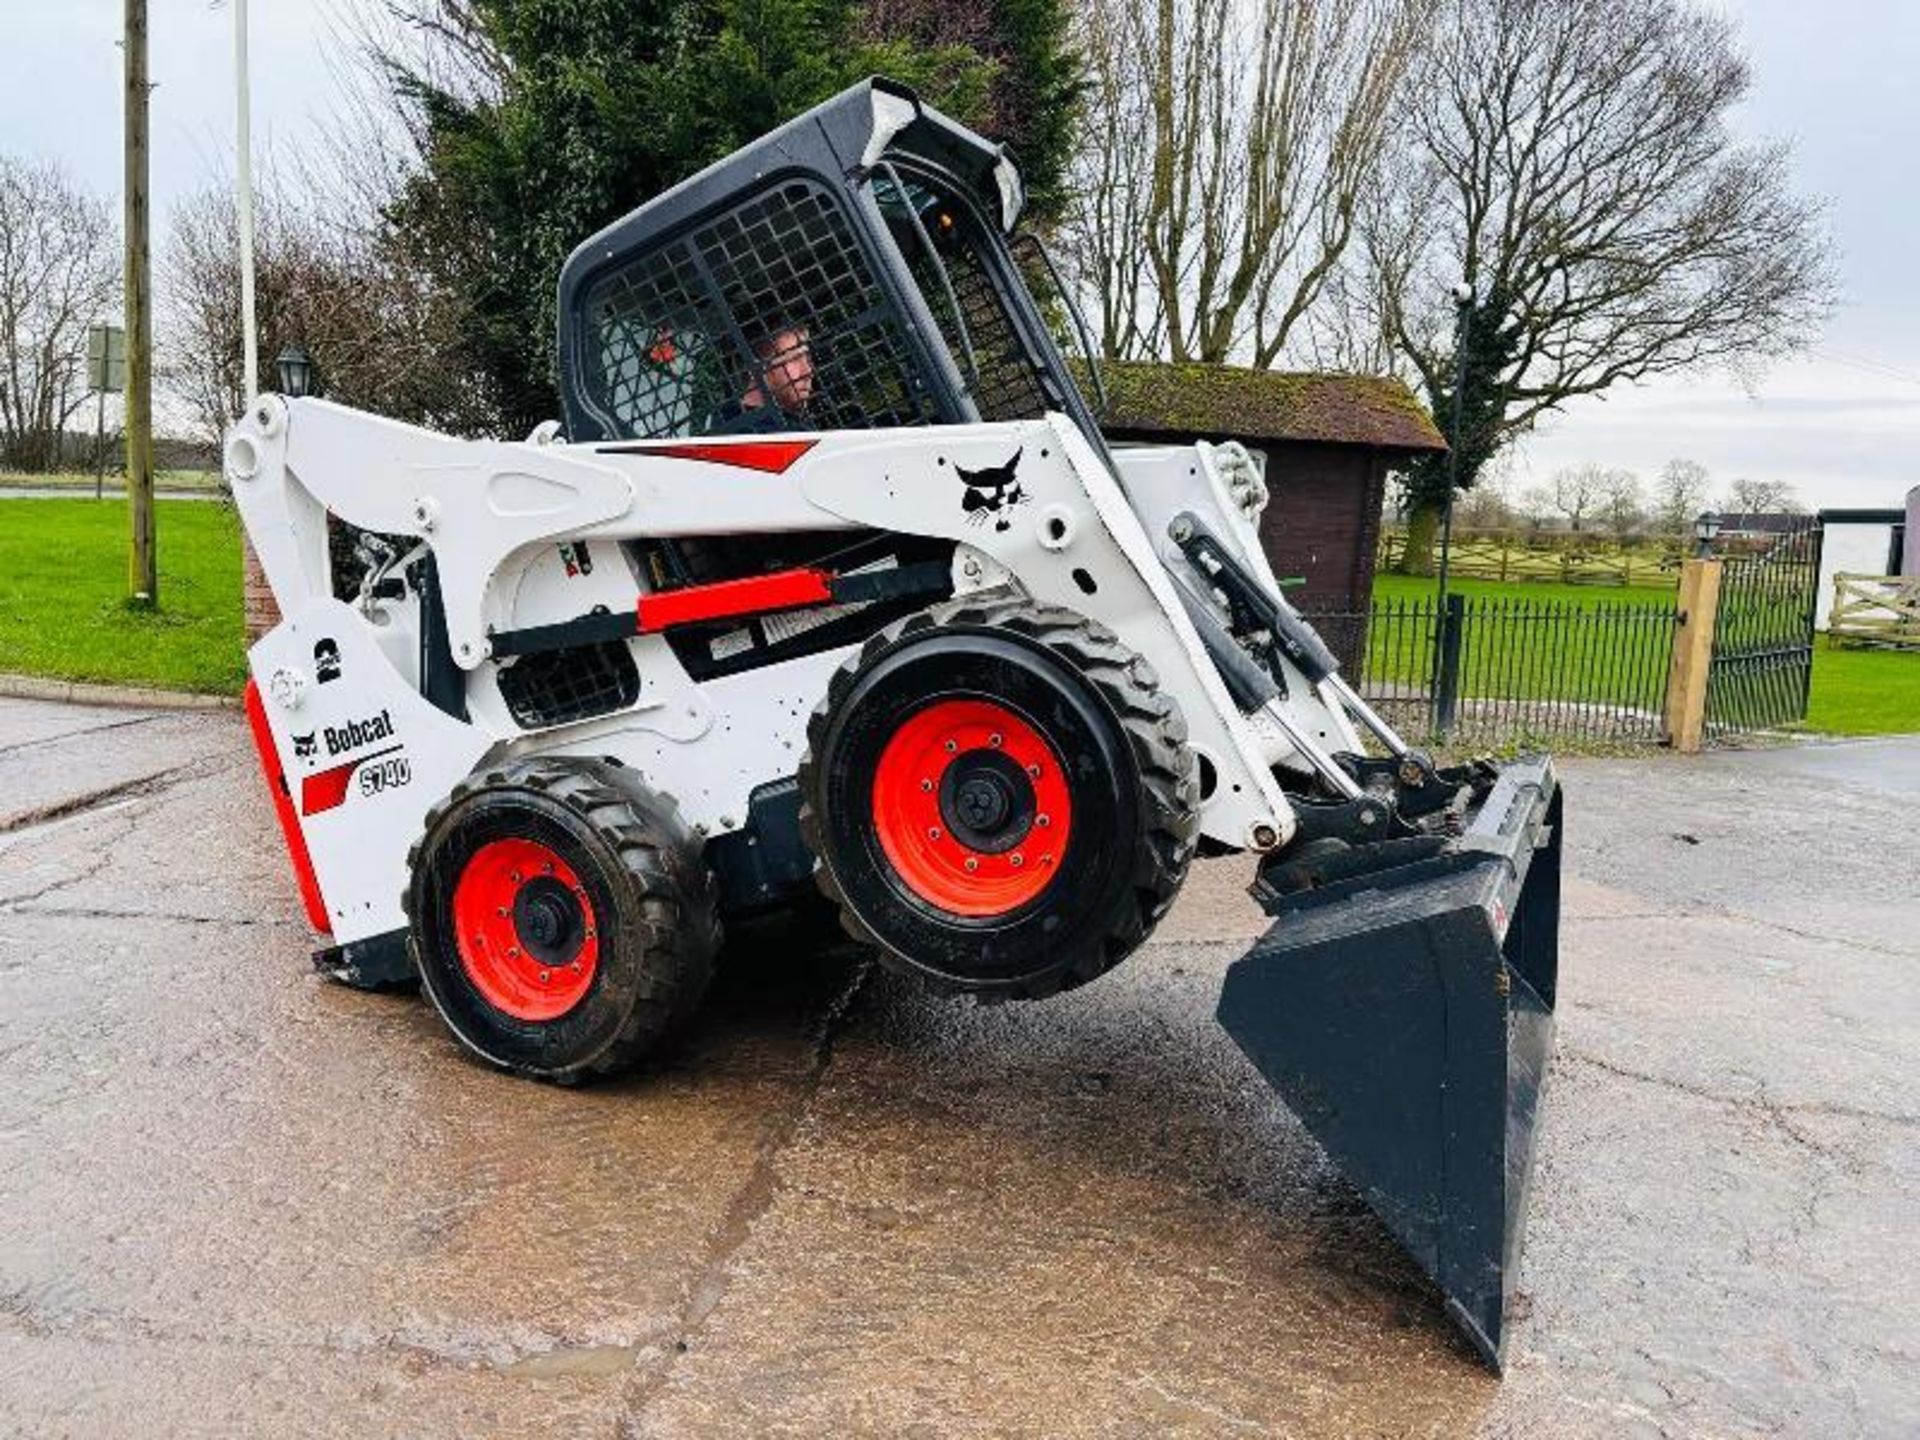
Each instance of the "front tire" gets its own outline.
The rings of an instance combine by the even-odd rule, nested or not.
[[[947,990],[994,999],[1040,998],[1084,983],[1111,969],[1142,943],[1176,896],[1194,851],[1198,781],[1183,722],[1148,665],[1101,626],[1068,610],[1010,601],[961,602],[909,617],[877,635],[835,675],[809,726],[809,752],[800,769],[803,835],[821,863],[816,874],[850,934],[876,949],[883,964]]]
[[[410,855],[411,882],[406,900],[411,946],[423,988],[457,1039],[480,1058],[521,1075],[567,1084],[631,1068],[695,1010],[710,980],[719,937],[714,885],[672,804],[611,763],[550,756],[470,775],[432,812]]]

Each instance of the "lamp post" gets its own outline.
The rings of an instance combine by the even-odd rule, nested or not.
[[[1451,295],[1456,307],[1455,362],[1447,463],[1447,482],[1442,512],[1441,554],[1438,575],[1438,599],[1444,610],[1448,588],[1451,524],[1459,470],[1460,433],[1463,422],[1463,393],[1465,385],[1467,341],[1475,296],[1472,282],[1463,279],[1451,288]]]
[[[1459,648],[1456,617],[1448,601],[1451,529],[1459,469],[1468,337],[1475,297],[1473,282],[1464,279],[1453,286],[1450,293],[1456,307],[1455,360],[1445,490],[1442,509],[1433,666],[1431,726],[1436,736],[1444,738],[1452,726]]]
[[[1696,558],[1704,559],[1711,558],[1713,551],[1713,543],[1722,527],[1721,517],[1715,512],[1704,512],[1695,519],[1693,530],[1696,546]]]
[[[281,393],[290,398],[303,398],[312,393],[313,363],[305,349],[297,345],[289,345],[281,351],[275,362]]]
[[[254,264],[255,223],[251,147],[249,42],[248,35],[248,0],[233,0],[234,23],[236,151],[236,191],[245,401],[243,407],[250,406],[258,391],[258,338]]]

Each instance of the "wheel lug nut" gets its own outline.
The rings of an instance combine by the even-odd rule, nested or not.
[[[596,931],[591,927],[586,927],[583,933],[583,939],[588,940],[594,939],[596,935]],[[580,967],[576,961],[574,967],[577,971]]]
[[[936,841],[941,840],[943,831],[938,826],[928,828],[928,836],[929,840]]]
[[[1024,863],[1023,855],[1019,852],[1015,852],[1009,856],[1009,862],[1013,867],[1017,868],[1021,867]]]
[[[976,858],[968,857],[964,863],[965,869],[969,872],[977,871],[979,862]]]
[[[934,788],[933,781],[929,778],[923,778],[920,783],[920,787],[923,792],[931,792]]]
[[[497,913],[499,917],[504,918],[508,917],[509,913],[508,907],[498,907]]]
[[[1053,864],[1054,860],[1054,856],[1050,853],[1043,853],[1040,859],[1040,863],[1044,866]]]
[[[1041,773],[1041,766],[1037,763],[1032,763],[1027,766],[1027,772],[1030,777],[1036,779],[1040,777]]]
[[[551,976],[550,971],[543,969],[539,973],[539,979],[542,984],[550,982]]]
[[[944,744],[944,749],[949,753],[953,753],[957,751],[957,742],[949,738]]]
[[[508,954],[510,958],[519,958],[521,952],[517,946],[509,948]]]
[[[1046,828],[1050,826],[1050,816],[1044,813],[1036,815],[1035,822],[1036,826],[1042,828]]]
[[[517,884],[522,881],[522,876],[520,872],[516,870],[509,873],[511,882]]]
[[[543,873],[551,875],[554,871],[554,865],[550,862],[543,862],[542,869]]]
[[[1003,736],[998,733],[992,733],[989,738],[989,745],[994,748],[1000,748],[1003,743]]]
[[[582,971],[581,963],[576,960],[570,967],[573,973],[578,974]]]

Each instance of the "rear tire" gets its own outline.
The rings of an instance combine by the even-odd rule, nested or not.
[[[1070,611],[1005,600],[958,602],[906,618],[873,637],[836,675],[809,724],[809,751],[799,770],[802,834],[820,862],[817,877],[851,935],[876,949],[883,964],[947,990],[993,999],[1037,999],[1084,983],[1111,969],[1141,944],[1172,903],[1193,857],[1199,782],[1184,723],[1149,666],[1103,627]]]
[[[549,756],[472,774],[430,813],[409,858],[412,879],[406,898],[410,944],[422,986],[457,1039],[480,1058],[521,1075],[567,1084],[631,1068],[694,1012],[707,989],[720,939],[714,885],[671,801],[650,792],[630,773],[610,763]]]

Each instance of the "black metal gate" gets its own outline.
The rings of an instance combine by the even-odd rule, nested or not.
[[[1777,530],[1722,537],[1723,572],[1706,702],[1706,723],[1711,734],[1727,734],[1773,728],[1806,718],[1824,530],[1815,516],[1792,517]]]

